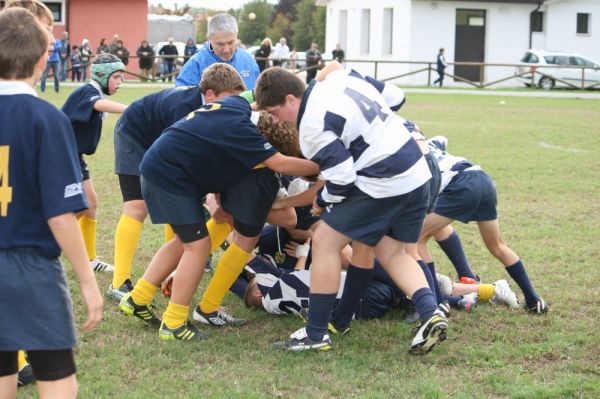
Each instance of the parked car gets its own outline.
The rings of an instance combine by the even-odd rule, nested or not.
[[[565,81],[579,87],[582,87],[582,70],[584,71],[583,76],[583,80],[584,86],[589,86],[600,82],[600,63],[591,60],[579,54],[572,52],[563,52],[531,49],[526,52],[521,61],[525,65],[517,67],[517,74],[534,71],[543,73],[549,76],[544,76],[536,73],[535,78],[534,85],[540,88],[547,89],[552,89],[558,84],[562,84],[558,79]],[[518,78],[527,86],[531,88],[532,80],[532,75],[528,73]],[[551,66],[564,66],[559,68]],[[572,66],[572,68],[565,67]]]

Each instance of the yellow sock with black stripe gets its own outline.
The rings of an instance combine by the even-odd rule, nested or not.
[[[175,234],[171,226],[172,225],[166,224],[164,230],[164,242],[166,243],[172,240],[175,236]]]
[[[131,277],[131,271],[134,257],[143,225],[143,223],[125,214],[122,214],[118,223],[115,235],[115,253],[114,257],[115,261],[115,268],[112,283],[112,288],[119,288],[125,281]]]
[[[19,350],[18,353],[18,370],[20,371],[26,364],[27,366],[27,361],[25,356],[25,352],[23,350]]]
[[[495,286],[492,284],[479,284],[478,289],[478,291],[479,299],[484,302],[490,301],[488,300],[493,297],[495,293]]]
[[[132,290],[131,296],[135,303],[139,305],[149,305],[152,303],[153,299],[158,287],[145,280],[141,277],[136,284],[133,291]]]
[[[80,216],[79,221],[80,229],[82,234],[87,252],[90,260],[96,259],[96,234],[97,220],[89,218],[85,216]]]
[[[167,308],[163,314],[163,318],[162,319],[165,325],[170,329],[174,329],[179,327],[186,322],[188,318],[189,310],[190,306],[180,305],[169,301]]]
[[[210,313],[216,311],[220,306],[225,296],[243,269],[252,254],[245,251],[234,243],[232,243],[220,259],[213,276],[199,304],[202,311],[206,313]]]
[[[211,252],[212,252],[219,248],[226,239],[229,234],[233,229],[231,225],[227,223],[218,224],[211,218],[206,224],[207,228],[211,241]]]

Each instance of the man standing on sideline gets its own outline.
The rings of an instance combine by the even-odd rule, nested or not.
[[[448,66],[445,60],[444,53],[444,48],[440,48],[439,52],[437,56],[437,72],[439,76],[437,80],[434,81],[434,85],[438,83],[439,81],[439,86],[442,87],[446,67]]]
[[[279,42],[275,46],[272,54],[273,62],[273,66],[285,66],[288,61],[281,61],[288,59],[290,54],[290,50],[287,44],[286,37],[281,37]]]
[[[170,83],[173,78],[173,73],[175,70],[175,62],[176,58],[179,54],[177,48],[174,44],[174,40],[173,36],[168,38],[168,43],[161,47],[159,51],[159,55],[164,57],[163,60],[163,81],[165,81],[165,76],[167,76]]]
[[[308,69],[306,76],[306,84],[310,83],[315,77],[318,70],[317,66],[322,59],[322,55],[318,49],[317,43],[312,43],[310,49],[306,53],[306,65]]]
[[[203,71],[209,66],[215,63],[227,63],[236,69],[241,76],[248,90],[253,89],[257,78],[260,72],[257,64],[253,57],[247,52],[243,50],[238,51],[237,44],[238,27],[235,18],[228,14],[215,14],[211,19],[208,26],[208,40],[200,49],[183,67],[176,80],[176,86],[196,86],[201,79]]]
[[[71,50],[69,39],[69,35],[67,31],[64,31],[61,36],[61,40],[60,41],[61,45],[60,56],[60,81],[64,82],[67,78],[67,73],[70,56]]]
[[[59,80],[60,76],[59,67],[59,56],[61,49],[61,41],[53,38],[54,44],[51,52],[48,57],[48,60],[40,81],[40,86],[41,92],[45,92],[46,86],[46,80],[48,77],[50,69],[52,69],[54,77],[54,88],[56,93],[60,92],[59,91]]]
[[[344,51],[341,47],[341,44],[337,42],[335,50],[332,51],[332,54],[333,60],[337,60],[340,64],[344,61],[345,55]]]

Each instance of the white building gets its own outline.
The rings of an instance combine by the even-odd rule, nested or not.
[[[600,62],[600,0],[350,0],[317,0],[318,5],[327,7],[326,46],[328,54],[339,42],[346,53],[346,59],[373,60],[427,61],[434,62],[439,48],[445,48],[446,61],[467,61],[493,63],[519,63],[527,49],[534,48],[576,52]],[[382,79],[396,76],[423,68],[428,65],[380,63],[375,70],[374,62],[366,63],[351,63],[352,67]],[[478,67],[463,67],[462,72],[452,66],[447,72],[479,81],[483,71],[483,80],[488,82],[509,76],[515,71],[515,67],[487,67],[481,72]],[[423,72],[403,79],[407,83],[427,83],[427,72]]]

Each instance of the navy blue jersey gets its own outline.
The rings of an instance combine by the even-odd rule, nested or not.
[[[184,87],[172,88],[148,95],[132,103],[126,110],[121,118],[119,134],[124,134],[131,138],[138,143],[146,150],[151,146],[165,129],[200,107],[203,103],[201,91],[199,86],[186,86]]]
[[[53,258],[60,256],[60,250],[47,224],[47,219],[67,213],[81,210],[87,207],[81,184],[82,179],[73,132],[68,120],[60,111],[50,104],[36,97],[35,90],[21,82],[0,82],[0,249],[12,249],[20,247],[36,247],[44,255]]]
[[[92,83],[88,83],[81,86],[70,95],[61,110],[66,114],[70,121],[76,138],[78,153],[89,155],[94,154],[97,148],[100,139],[102,127],[102,113],[94,109],[94,104],[99,100],[104,99],[101,90]]]
[[[250,119],[251,113],[250,105],[243,97],[231,96],[214,103],[207,104],[165,130],[165,134],[161,135],[144,155],[140,169],[142,177],[168,191],[189,196],[203,195],[210,192],[220,192],[230,185],[244,177],[256,166],[278,152],[265,140]]]

